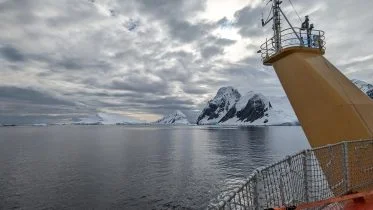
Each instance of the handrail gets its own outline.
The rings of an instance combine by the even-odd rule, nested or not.
[[[242,185],[231,192],[218,202],[208,206],[208,209],[266,209],[290,206],[302,205],[345,195],[352,191],[356,191],[362,189],[373,189],[373,176],[371,176],[373,169],[373,139],[365,140],[347,141],[312,149],[302,151],[270,165],[256,169]],[[351,172],[356,177],[350,177]]]
[[[318,49],[323,52],[326,50],[325,45],[326,44],[325,39],[325,32],[320,30],[313,30],[307,35],[306,31],[299,28],[296,27],[292,28],[287,28],[282,30],[280,34],[281,38],[281,49],[276,49],[274,43],[275,37],[271,37],[271,38],[266,40],[260,47],[260,51],[262,60],[266,60],[277,53],[284,49],[291,47],[297,47],[295,46],[301,47]]]

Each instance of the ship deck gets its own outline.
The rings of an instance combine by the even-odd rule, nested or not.
[[[366,197],[363,199],[359,200],[351,201],[345,204],[344,210],[372,210],[373,208],[373,195],[369,195],[371,196]]]

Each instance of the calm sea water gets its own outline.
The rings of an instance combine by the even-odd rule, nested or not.
[[[310,147],[300,127],[219,128],[209,127],[136,127],[114,126],[52,126],[50,127],[12,127],[0,128],[0,209],[195,209],[203,209],[212,201],[236,186],[256,168],[280,159],[287,155]]]

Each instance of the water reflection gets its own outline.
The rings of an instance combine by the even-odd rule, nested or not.
[[[265,165],[309,146],[300,127],[264,127],[242,128],[190,127],[138,127],[104,126],[67,126],[63,127],[32,128],[28,127],[12,128],[1,128],[0,137],[0,209],[17,208],[47,208],[116,209],[120,208],[135,209],[200,209],[205,208],[210,201],[238,185],[257,167]]]

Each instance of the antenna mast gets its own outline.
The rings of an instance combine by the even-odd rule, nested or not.
[[[280,8],[280,4],[283,2],[279,0],[273,0],[273,26],[275,41],[275,47],[276,51],[279,51],[281,48],[281,19]]]
[[[269,23],[273,20],[273,24],[272,28],[274,32],[273,40],[274,46],[274,48],[276,52],[280,51],[282,47],[281,32],[281,15],[283,16],[290,27],[293,31],[299,41],[300,41],[301,45],[303,45],[303,41],[295,30],[286,16],[281,9],[280,6],[283,2],[280,0],[269,0],[269,2],[268,3],[272,1],[272,6],[270,12],[271,17],[268,17],[268,19],[264,21],[263,17],[262,20],[262,27],[266,26]]]

